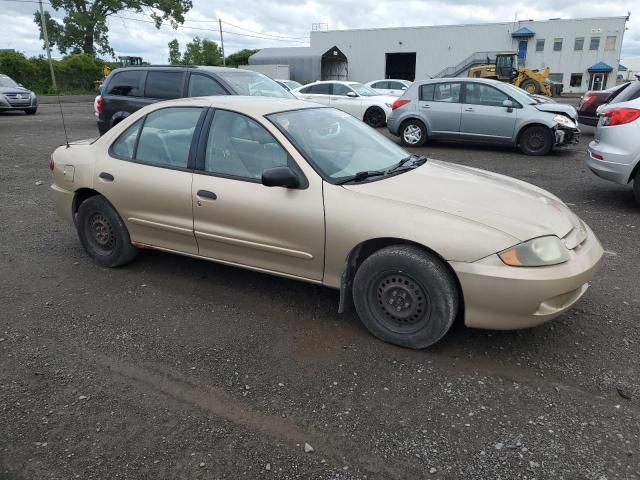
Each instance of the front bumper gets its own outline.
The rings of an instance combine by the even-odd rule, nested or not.
[[[554,128],[555,146],[561,147],[565,146],[574,145],[578,143],[580,138],[580,132],[579,128],[574,128],[566,127],[558,125]]]
[[[577,302],[587,290],[589,281],[597,271],[604,251],[597,238],[588,226],[584,225],[587,233],[586,238],[580,245],[570,251],[570,260],[564,264],[547,267],[512,267],[505,265],[496,254],[474,263],[451,262],[451,266],[457,274],[462,288],[465,305],[465,325],[474,328],[505,330],[525,328],[538,325],[557,317]]]

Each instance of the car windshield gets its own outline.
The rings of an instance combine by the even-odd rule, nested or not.
[[[504,91],[516,99],[520,103],[530,105],[534,105],[543,102],[540,102],[520,88],[506,83],[499,85],[504,88]]]
[[[348,85],[361,96],[376,96],[380,95],[379,93],[364,85],[359,83],[349,83]]]
[[[334,184],[362,172],[389,169],[410,155],[405,150],[361,121],[346,113],[332,108],[314,108],[272,114],[267,117],[289,138],[320,173]]]
[[[215,73],[232,86],[239,95],[257,96],[289,98],[293,97],[286,89],[273,80],[268,77],[256,72],[239,70],[237,71],[229,71],[217,72]]]
[[[19,84],[9,77],[5,75],[0,75],[0,87],[9,87],[9,88],[13,87],[17,87],[20,85]]]

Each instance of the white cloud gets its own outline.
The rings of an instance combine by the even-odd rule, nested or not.
[[[120,17],[112,17],[109,21],[111,45],[118,55],[138,55],[153,63],[166,63],[168,54],[167,43],[175,37],[183,45],[197,35],[219,41],[217,18],[228,23],[223,24],[226,54],[245,48],[260,48],[276,46],[305,46],[301,42],[308,38],[312,23],[327,22],[330,29],[362,28],[511,21],[515,18],[543,20],[554,17],[571,18],[626,15],[629,7],[640,7],[638,0],[629,3],[607,0],[586,4],[582,2],[559,2],[555,0],[539,0],[533,4],[522,1],[492,0],[477,1],[461,0],[438,1],[432,0],[358,0],[281,0],[277,2],[260,0],[218,0],[214,3],[207,0],[194,0],[194,7],[187,15],[185,25],[176,30],[166,25],[157,30],[151,23],[142,22],[149,17],[123,12]],[[33,17],[36,4],[0,1],[0,23],[3,27],[0,48],[13,48],[29,55],[44,54]],[[623,44],[623,57],[640,55],[640,17],[631,15]],[[254,38],[251,31],[260,32],[272,38]],[[48,8],[53,16],[59,18],[63,15]]]

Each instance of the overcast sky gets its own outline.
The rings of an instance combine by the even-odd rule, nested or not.
[[[217,18],[223,19],[226,54],[245,48],[255,48],[293,46],[306,46],[313,23],[326,23],[330,29],[338,29],[430,25],[511,21],[518,19],[578,18],[604,16],[625,16],[630,9],[632,13],[624,37],[622,57],[640,56],[640,0],[601,0],[593,2],[552,0],[539,0],[532,2],[501,0],[451,0],[445,1],[415,0],[193,0],[194,8],[187,14],[184,26],[174,30],[169,26],[162,26],[158,32],[145,15],[123,12],[120,17],[112,16],[109,21],[111,45],[118,55],[137,55],[152,63],[166,63],[168,54],[167,43],[174,38],[178,39],[182,47],[195,36],[219,41]],[[32,15],[38,5],[32,0],[0,0],[0,48],[13,48],[30,56],[44,53]],[[45,7],[54,17],[62,18],[62,12],[55,12],[45,1]]]

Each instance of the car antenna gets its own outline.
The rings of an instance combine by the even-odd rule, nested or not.
[[[61,101],[58,88],[56,88],[56,93],[61,116],[64,133],[65,134],[66,148],[70,147],[68,134],[67,132],[65,120],[61,103]]]

